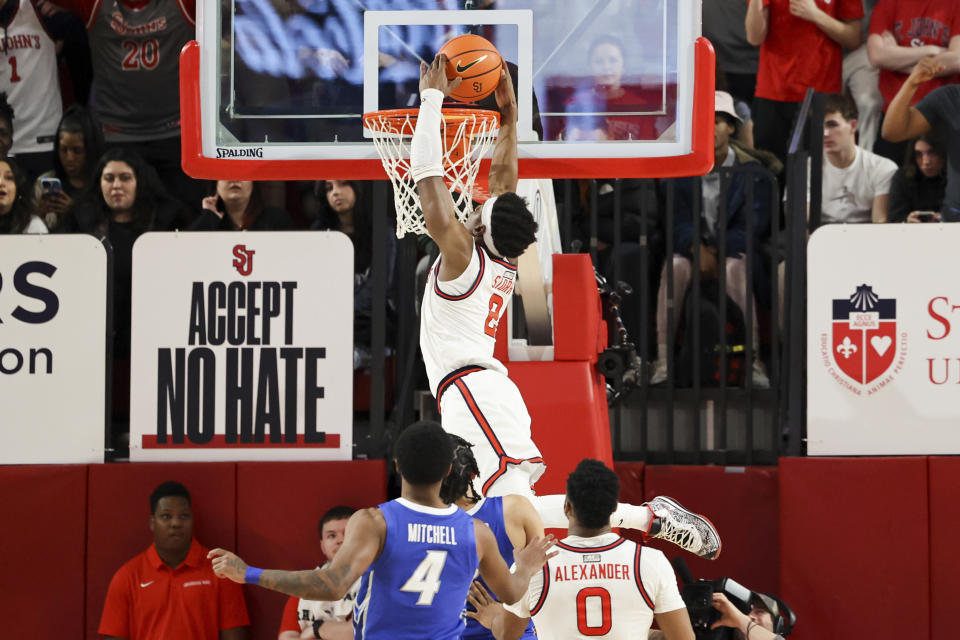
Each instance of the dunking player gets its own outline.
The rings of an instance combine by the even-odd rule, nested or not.
[[[540,453],[531,438],[530,419],[520,392],[507,375],[506,368],[493,355],[497,326],[512,295],[516,277],[516,260],[536,238],[537,225],[524,200],[515,193],[518,178],[517,155],[517,107],[511,77],[503,71],[495,96],[502,117],[489,175],[490,198],[461,225],[455,217],[453,199],[444,182],[440,133],[442,100],[462,81],[445,77],[446,57],[437,55],[431,65],[421,64],[421,104],[411,147],[411,173],[417,185],[426,227],[441,253],[429,273],[422,304],[420,344],[432,392],[437,399],[444,429],[474,444],[482,494],[487,497],[520,494],[530,499],[547,527],[566,527],[562,496],[535,496],[531,488],[546,468]],[[717,558],[721,549],[720,537],[707,519],[690,512],[668,498],[659,497],[642,506],[620,504],[613,517],[614,526],[640,530],[649,536],[663,538],[705,558]]]
[[[627,540],[611,532],[610,517],[617,504],[620,483],[615,473],[596,460],[583,460],[568,478],[565,509],[569,518],[569,536],[557,545],[560,550],[531,581],[527,594],[516,604],[505,607],[493,602],[479,584],[471,589],[469,601],[478,611],[466,613],[491,630],[497,640],[516,639],[525,634],[532,616],[538,637],[542,639],[605,637],[615,639],[646,638],[654,617],[668,640],[694,640],[694,633],[671,566],[662,552]]]
[[[546,550],[554,543],[552,536],[532,539],[517,555],[514,574],[507,568],[490,528],[440,499],[440,485],[451,468],[452,444],[448,436],[437,423],[421,422],[404,429],[395,446],[395,458],[402,479],[401,498],[355,513],[348,522],[342,547],[325,568],[305,571],[261,570],[248,566],[233,553],[217,548],[209,553],[216,575],[241,583],[252,583],[301,598],[328,601],[341,599],[353,583],[362,576],[354,612],[355,639],[362,640],[459,639],[464,628],[463,611],[469,586],[477,570],[500,598],[513,603],[524,594],[531,577],[541,569],[548,556]]]

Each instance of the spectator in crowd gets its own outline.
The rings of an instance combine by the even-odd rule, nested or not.
[[[746,316],[748,298],[754,294],[747,289],[747,217],[753,217],[753,250],[756,257],[761,237],[765,236],[771,220],[770,199],[770,183],[755,173],[732,172],[726,190],[726,202],[721,202],[720,169],[763,164],[775,174],[783,169],[772,155],[744,149],[730,142],[741,122],[734,109],[732,96],[718,90],[715,103],[715,163],[713,171],[703,178],[701,217],[702,242],[699,251],[701,273],[708,278],[716,278],[719,267],[725,269],[726,292]],[[694,246],[694,222],[692,217],[694,190],[693,177],[675,180],[674,252],[672,260],[664,264],[657,302],[657,332],[658,356],[650,384],[660,384],[667,379],[667,345],[676,336],[668,335],[667,310],[668,306],[667,269],[673,269],[673,285],[672,298],[678,316],[683,307],[683,298],[690,284]],[[754,358],[751,376],[755,388],[769,387],[769,380],[760,358]],[[750,304],[754,315],[752,344],[756,352],[758,341],[755,305]],[[753,209],[748,208],[747,180],[753,180]],[[725,256],[718,256],[718,237],[722,233],[725,237]],[[725,210],[725,227],[720,227],[720,208]]]
[[[5,92],[0,92],[0,158],[7,157],[10,153],[13,143],[13,131],[14,111],[10,105]]]
[[[745,29],[747,3],[742,0],[706,0],[702,5],[702,14],[703,34],[715,47],[718,72],[722,72],[725,78],[725,87],[717,86],[718,90],[728,91],[733,97],[735,101],[749,104],[753,102],[756,87],[759,55],[759,50],[747,40]]]
[[[959,79],[956,74],[960,73],[960,2],[930,2],[926,0],[879,0],[871,17],[867,46],[871,63],[879,68],[879,87],[883,97],[885,110],[918,61],[931,55],[944,67],[935,77],[917,89],[910,103],[914,105],[932,90]],[[898,163],[907,151],[905,141],[895,143],[879,138],[874,148],[875,152]]]
[[[919,136],[934,129],[938,130],[946,142],[947,160],[947,182],[943,207],[941,213],[943,221],[960,221],[960,84],[946,85],[931,92],[915,106],[910,106],[914,96],[921,87],[932,81],[946,69],[943,61],[931,56],[918,62],[889,105],[882,132],[883,137],[890,141],[895,142]]]
[[[718,56],[718,65],[716,77],[716,90],[730,93],[734,101],[734,108],[737,115],[743,123],[737,127],[737,131],[734,141],[742,147],[750,149],[755,148],[753,131],[754,125],[752,117],[752,111],[748,102],[740,99],[731,93],[728,77],[720,68],[720,60]]]
[[[711,628],[727,627],[735,630],[736,637],[745,640],[783,640],[783,636],[779,635],[775,632],[774,614],[769,609],[777,603],[768,597],[770,604],[759,598],[750,602],[751,609],[749,614],[745,614],[741,611],[722,593],[713,593],[712,598],[712,606],[722,614],[720,618],[712,624]]]
[[[756,93],[753,109],[755,143],[758,148],[774,152],[783,161],[786,156],[789,132],[807,89],[811,87],[820,92],[835,93],[840,92],[842,69],[842,49],[854,50],[860,45],[863,11],[861,0],[837,0],[824,4],[811,0],[749,0],[745,24],[747,40],[760,48]]]
[[[227,180],[220,180],[215,183],[214,192],[202,200],[202,209],[199,215],[188,228],[194,231],[220,231],[243,230],[259,231],[270,230],[292,230],[294,226],[289,214],[283,209],[265,206],[260,183],[251,181]]]
[[[84,104],[88,97],[91,74],[91,64],[86,29],[78,17],[46,0],[4,0],[0,9],[0,24],[3,28],[4,49],[9,67],[0,76],[0,90],[6,93],[15,113],[15,132],[11,152],[31,178],[49,169],[56,129],[62,114],[62,101],[57,63],[58,51],[62,54],[73,80],[74,95]]]
[[[49,231],[40,218],[34,214],[26,178],[14,159],[7,158],[0,161],[0,234],[45,234]]]
[[[872,152],[857,146],[856,141],[858,114],[856,105],[850,97],[842,94],[835,94],[827,97],[824,120],[824,151],[821,220],[823,224],[840,223],[887,222],[889,217],[889,198],[891,183],[897,170],[895,163]]]
[[[878,70],[869,60],[867,44],[870,17],[877,0],[863,0],[864,18],[861,22],[861,46],[844,54],[842,66],[842,91],[851,95],[857,106],[860,115],[858,143],[863,149],[873,150],[875,142],[878,138],[882,113],[883,99],[878,86]]]
[[[95,0],[79,0],[83,4],[93,57],[93,99],[94,113],[103,126],[107,146],[133,149],[154,167],[169,190],[189,208],[204,197],[202,183],[188,178],[181,169],[179,91],[179,54],[184,45],[195,38],[195,0],[117,0],[110,2]]]
[[[387,327],[386,343],[388,348],[395,344],[395,331],[393,294],[396,251],[396,236],[391,224],[386,225],[386,237],[377,242],[372,233],[374,214],[370,188],[367,184],[356,181],[328,180],[317,182],[317,192],[320,208],[318,219],[312,226],[313,230],[341,231],[351,238],[354,248],[354,369],[366,368],[370,364],[372,336],[373,286],[371,270],[373,251],[386,251]]]
[[[625,84],[625,59],[623,43],[614,35],[600,35],[591,45],[588,60],[592,76],[590,85],[575,92],[565,105],[567,114],[564,137],[572,141],[634,140],[655,140],[669,128],[672,122],[662,117],[627,115],[626,112],[649,111],[654,104],[658,108],[662,101],[661,87],[646,90],[636,84]],[[602,116],[591,115],[598,112],[625,112],[626,115]]]
[[[193,538],[193,514],[190,493],[181,483],[169,481],[159,485],[150,496],[150,527],[154,540],[152,545],[122,566],[113,577],[108,590],[98,631],[103,637],[133,640],[166,640],[177,638],[196,640],[244,640],[249,622],[241,585],[217,578],[207,557],[208,550]]]
[[[58,126],[53,151],[53,169],[41,175],[34,184],[34,197],[37,203],[37,212],[51,230],[59,226],[61,217],[73,206],[75,198],[93,181],[96,161],[103,154],[103,138],[99,125],[84,106],[74,105],[67,109]],[[51,181],[54,177],[59,183]]]
[[[278,640],[297,640],[303,638],[321,638],[325,640],[351,640],[354,636],[352,620],[352,612],[360,582],[359,579],[341,600],[333,601],[314,601],[293,597],[289,598],[284,609],[278,636]],[[332,560],[342,545],[348,519],[356,510],[350,507],[338,506],[327,511],[320,520],[318,529],[321,540],[320,548],[326,561],[317,569],[325,568]]]
[[[946,188],[946,157],[942,139],[930,132],[910,141],[903,165],[894,176],[890,193],[890,222],[916,222],[939,221]]]
[[[119,457],[124,457],[128,427],[128,414],[132,268],[133,245],[138,237],[148,231],[164,231],[185,227],[186,216],[182,206],[168,195],[154,170],[137,153],[121,148],[114,148],[103,154],[94,171],[95,180],[86,187],[71,210],[62,217],[60,231],[85,233],[108,239],[113,249],[114,263],[113,271],[114,335],[113,345],[114,417],[112,421],[113,444]]]
[[[574,238],[585,251],[589,250],[592,232],[591,209],[594,201],[591,189],[596,188],[597,220],[597,268],[614,287],[615,265],[619,260],[619,280],[627,283],[634,292],[622,299],[619,307],[621,316],[630,338],[639,350],[642,332],[650,327],[649,319],[641,315],[641,296],[648,295],[655,289],[663,256],[663,223],[660,204],[654,180],[632,179],[620,179],[620,244],[615,244],[616,179],[598,179],[595,183],[585,180],[575,181],[576,191],[571,203]],[[644,248],[648,256],[648,282],[642,281]],[[655,303],[651,298],[648,309],[653,309]],[[644,212],[647,216],[644,228]]]

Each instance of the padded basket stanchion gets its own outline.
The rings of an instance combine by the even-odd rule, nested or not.
[[[472,201],[478,198],[476,179],[481,160],[494,141],[499,125],[499,114],[493,111],[470,109],[442,109],[441,135],[444,142],[443,159],[445,182],[452,192],[457,218],[463,222],[473,209]],[[374,143],[393,186],[397,217],[397,236],[402,238],[405,233],[425,233],[426,229],[415,184],[410,173],[410,151],[418,113],[418,109],[396,109],[373,112],[364,115],[364,126],[372,132]]]

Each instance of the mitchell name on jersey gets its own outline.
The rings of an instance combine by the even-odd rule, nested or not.
[[[457,545],[455,529],[451,526],[441,525],[433,525],[421,523],[408,523],[408,542],[420,543],[449,545],[453,546]]]

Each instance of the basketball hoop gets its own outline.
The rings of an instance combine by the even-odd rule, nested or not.
[[[481,160],[494,141],[499,125],[499,114],[494,111],[470,109],[442,109],[441,133],[444,143],[443,157],[444,179],[453,197],[457,217],[462,223],[473,210],[472,200],[486,200],[486,190],[477,189],[476,179]],[[383,166],[393,185],[397,218],[397,236],[401,237],[408,232],[424,234],[426,230],[416,186],[410,173],[410,145],[415,131],[418,109],[395,109],[366,113],[363,118],[364,126],[371,131],[374,143],[381,158]]]

